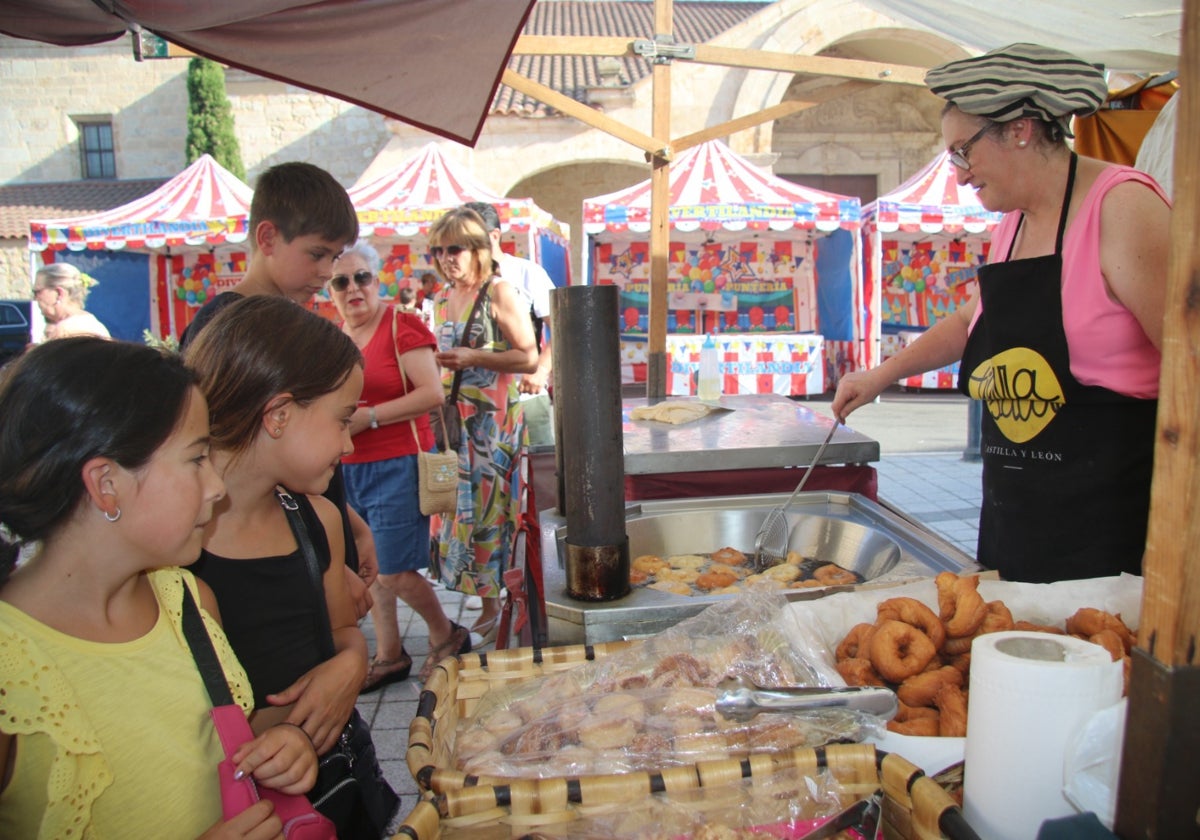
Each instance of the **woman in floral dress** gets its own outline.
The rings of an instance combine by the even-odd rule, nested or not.
[[[452,589],[483,598],[482,613],[472,629],[486,640],[494,639],[499,611],[500,575],[508,565],[519,512],[520,484],[519,457],[526,441],[516,375],[535,371],[538,356],[527,306],[518,290],[497,275],[489,239],[480,216],[465,208],[457,208],[443,215],[430,230],[430,250],[437,269],[447,284],[435,297],[433,321],[445,394],[450,395],[456,372],[462,372],[457,404],[464,428],[459,453],[458,505],[454,517],[444,517],[438,535],[438,564],[441,579]],[[472,326],[466,341],[462,335],[469,320]]]

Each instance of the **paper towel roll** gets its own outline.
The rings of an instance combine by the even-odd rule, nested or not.
[[[1030,840],[1044,820],[1076,813],[1063,794],[1064,747],[1073,731],[1095,712],[1121,700],[1124,667],[1099,646],[1067,636],[1014,631],[983,635],[974,640],[972,649],[964,779],[964,814],[972,827],[986,840]]]

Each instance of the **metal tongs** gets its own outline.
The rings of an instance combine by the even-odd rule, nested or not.
[[[770,566],[777,565],[785,559],[791,535],[786,516],[786,512],[805,485],[842,421],[835,416],[834,423],[804,473],[799,483],[785,502],[771,510],[757,531],[755,542],[754,565],[759,572]]]
[[[895,693],[889,689],[875,686],[847,687],[814,687],[760,688],[737,676],[723,681],[717,686],[716,711],[727,719],[748,720],[763,712],[790,713],[829,708],[843,708],[865,712],[889,720],[898,712],[898,703]]]

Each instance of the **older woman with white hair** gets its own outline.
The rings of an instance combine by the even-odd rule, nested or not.
[[[961,359],[959,390],[983,403],[983,494],[977,560],[1011,580],[1041,582],[1140,572],[1148,517],[1162,339],[1170,210],[1168,198],[1150,176],[1131,168],[1078,156],[1067,144],[1072,116],[1093,113],[1106,98],[1104,71],[1067,53],[1031,44],[1016,44],[929,70],[925,80],[932,92],[946,99],[941,131],[960,184],[973,185],[984,208],[1008,214],[993,234],[988,265],[979,268],[979,291],[966,305],[938,322],[909,347],[874,369],[844,377],[831,407],[838,418],[871,400],[893,381]]]
[[[48,339],[79,335],[90,335],[109,338],[110,332],[95,316],[85,310],[85,304],[90,288],[97,283],[90,276],[83,274],[72,264],[55,262],[43,267],[36,272],[33,290],[33,296],[46,322],[44,337]]]
[[[412,660],[399,633],[396,611],[397,597],[414,609],[427,624],[433,662],[470,650],[469,631],[449,620],[429,581],[421,573],[430,559],[430,518],[420,512],[417,479],[417,452],[434,446],[428,415],[443,399],[439,367],[434,358],[435,338],[419,316],[381,301],[379,283],[380,255],[370,243],[360,240],[342,253],[326,286],[343,321],[342,329],[358,346],[364,358],[364,384],[359,408],[352,414],[350,427],[355,451],[342,459],[348,502],[370,527],[378,554],[379,575],[373,587],[372,617],[376,633],[376,650],[361,691],[369,692],[410,676]]]

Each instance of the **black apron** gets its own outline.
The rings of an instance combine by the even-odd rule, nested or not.
[[[984,400],[982,435],[983,490],[977,560],[1008,580],[1037,582],[1108,576],[1126,572],[1140,574],[1147,524],[1157,401],[1132,398],[1099,386],[1085,386],[1072,377],[1062,309],[1062,244],[1078,159],[1072,154],[1053,255],[985,265],[978,271],[983,311],[966,341],[958,388],[970,397]]]

